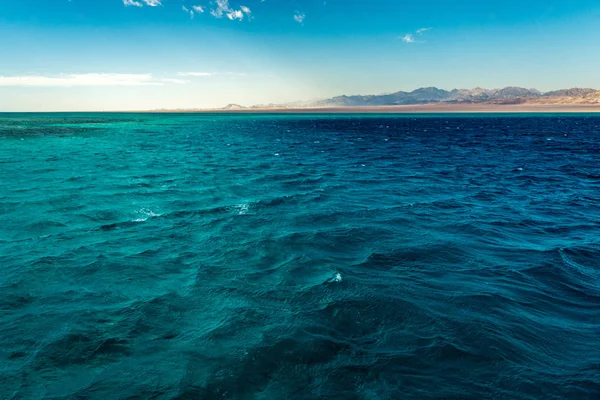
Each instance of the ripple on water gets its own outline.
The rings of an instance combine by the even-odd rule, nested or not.
[[[352,399],[598,399],[600,395],[600,354],[597,350],[600,305],[599,180],[597,161],[600,118],[588,116],[419,116],[55,114],[0,116],[0,277],[0,398],[171,399],[337,398]]]

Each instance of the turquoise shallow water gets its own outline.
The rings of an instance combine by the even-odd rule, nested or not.
[[[600,118],[591,116],[494,116],[278,115],[0,114],[0,399],[502,399],[599,399],[600,389]]]

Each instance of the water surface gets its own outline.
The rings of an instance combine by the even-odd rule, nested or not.
[[[434,115],[296,115],[2,114],[0,124],[0,399],[599,399],[600,395],[600,117],[581,115]]]

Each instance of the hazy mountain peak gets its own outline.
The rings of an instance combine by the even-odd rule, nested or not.
[[[586,99],[596,99],[594,93],[600,93],[594,89],[585,89],[575,88],[558,90],[544,93],[534,88],[526,88],[514,86],[510,86],[491,90],[479,87],[472,89],[454,89],[450,91],[433,87],[422,87],[409,92],[400,91],[389,94],[373,95],[359,95],[349,96],[343,95],[312,103],[311,106],[371,106],[406,105],[441,102],[457,103],[492,103],[501,104],[520,103],[530,101],[541,101],[540,98],[556,97],[565,98],[578,97],[582,102]]]

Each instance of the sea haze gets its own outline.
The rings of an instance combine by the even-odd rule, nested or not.
[[[600,117],[584,115],[398,115],[50,114],[1,114],[0,125],[0,399],[14,399],[595,399],[600,395]]]

